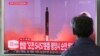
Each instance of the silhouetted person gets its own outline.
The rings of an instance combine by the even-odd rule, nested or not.
[[[92,41],[89,37],[93,32],[93,22],[92,18],[91,18],[87,16],[85,15],[87,14],[83,14],[79,16],[73,18],[72,24],[73,28],[73,34],[77,36],[77,39],[73,45],[67,50],[63,53],[62,52],[62,56],[100,56],[100,47],[96,46],[97,45],[93,42],[95,41]]]

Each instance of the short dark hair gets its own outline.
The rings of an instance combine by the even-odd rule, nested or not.
[[[85,15],[82,15],[74,17],[72,22],[73,28],[73,33],[79,37],[89,37],[93,32],[93,22],[92,18],[89,17]]]

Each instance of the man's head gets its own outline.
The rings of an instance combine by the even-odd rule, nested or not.
[[[93,22],[92,18],[89,17],[83,14],[82,15],[75,17],[74,17],[72,22],[73,28],[73,33],[79,37],[81,37],[85,38],[90,36],[93,32]]]

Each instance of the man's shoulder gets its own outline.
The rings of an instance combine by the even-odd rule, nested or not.
[[[66,51],[62,53],[62,56],[85,56],[83,55],[87,56],[88,53],[89,56],[93,55],[91,56],[100,56],[100,47],[99,46],[95,46],[92,50],[92,48],[85,48],[77,47],[73,47],[68,50],[66,50]]]
[[[90,56],[93,55],[91,56],[96,55],[96,56],[100,55],[100,47],[95,45],[86,45],[88,44],[84,45],[75,45],[74,47],[74,43],[70,48],[63,53],[62,52],[62,56],[68,56],[72,55],[73,56],[78,56],[76,55],[81,56],[84,54],[85,55],[89,54]]]

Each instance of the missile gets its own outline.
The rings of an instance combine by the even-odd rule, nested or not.
[[[49,14],[48,7],[46,7],[45,16],[45,35],[48,36],[49,36]]]

